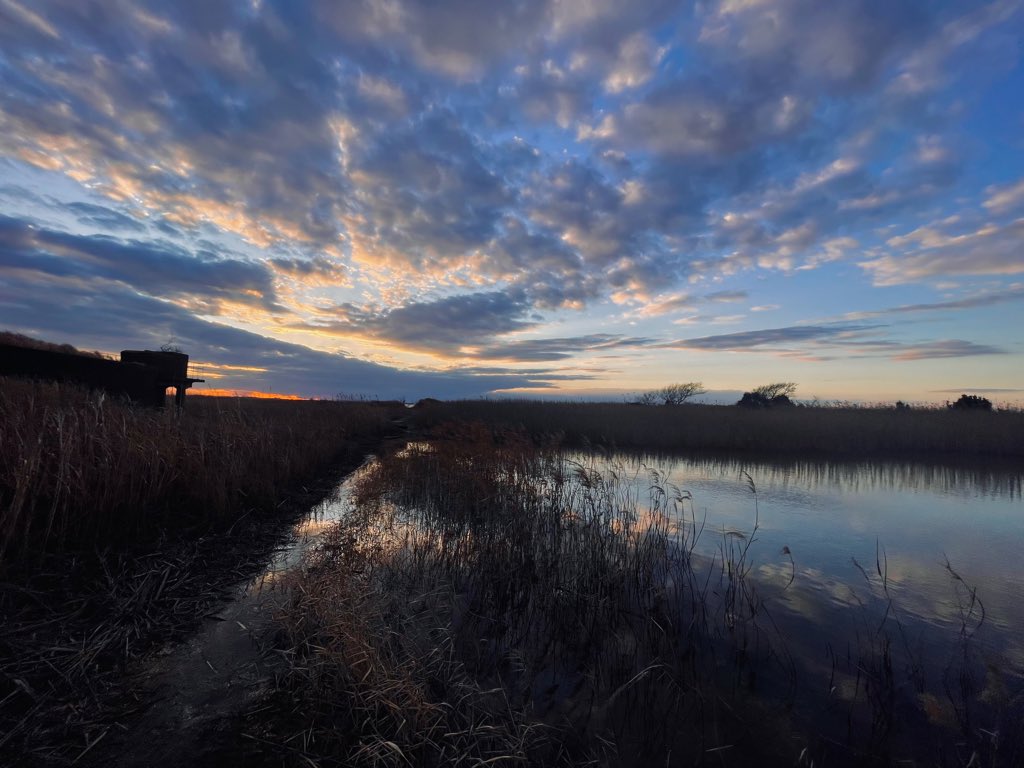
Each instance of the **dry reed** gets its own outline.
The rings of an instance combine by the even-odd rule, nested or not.
[[[382,434],[388,414],[369,405],[326,402],[293,403],[195,397],[184,414],[133,407],[99,393],[65,385],[0,378],[0,569],[31,558],[34,553],[145,543],[160,531],[223,526],[242,514],[272,507],[285,489],[324,470],[347,451],[358,450],[365,437]]]
[[[974,752],[988,765],[1010,766],[1022,752],[1019,740],[986,737],[1021,714],[1021,701],[1008,698],[997,712],[968,679],[978,660],[964,641],[945,681],[961,707],[948,723],[928,720],[923,707],[935,705],[942,693],[926,688],[913,646],[888,588],[884,552],[866,579],[878,599],[860,608],[860,627],[843,656],[832,653],[833,676],[849,680],[849,699],[838,701],[789,654],[787,643],[752,572],[759,522],[756,482],[748,476],[752,525],[746,530],[723,530],[714,556],[696,542],[708,535],[688,493],[636,464],[599,470],[515,431],[465,423],[438,427],[431,442],[414,443],[369,465],[354,484],[354,508],[291,581],[278,642],[287,664],[260,743],[315,765],[480,765],[503,762],[537,765],[884,765],[919,759],[930,765],[964,765]],[[787,590],[799,574],[788,547],[778,557],[789,581],[773,588]],[[977,617],[976,593],[962,586],[965,628]],[[985,713],[985,733],[959,712]],[[990,663],[986,674],[1002,679]]]
[[[415,409],[417,421],[426,428],[452,420],[477,421],[507,428],[521,428],[534,435],[559,435],[567,445],[582,446],[593,444],[651,452],[676,451],[746,453],[768,456],[791,455],[877,459],[897,457],[960,460],[967,458],[1016,460],[1024,456],[1024,411],[971,412],[942,409],[912,409],[832,407],[802,407],[755,409],[713,405],[649,406],[619,403],[574,403],[516,400],[477,400],[471,401],[436,402]]]

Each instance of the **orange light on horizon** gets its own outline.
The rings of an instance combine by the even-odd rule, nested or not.
[[[238,390],[211,388],[204,389],[194,389],[189,393],[194,396],[209,397],[244,397],[261,399],[306,400],[307,398],[293,394],[272,393],[266,392],[246,390]]]

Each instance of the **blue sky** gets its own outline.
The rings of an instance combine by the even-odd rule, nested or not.
[[[1024,91],[1022,2],[735,0],[699,3],[529,0],[496,4],[462,0],[87,2],[0,0],[0,328],[107,352],[174,342],[202,364],[210,387],[330,396],[342,393],[413,399],[507,393],[609,397],[696,379],[723,397],[769,381],[797,381],[799,398],[939,402],[971,390],[999,402],[1024,403]]]

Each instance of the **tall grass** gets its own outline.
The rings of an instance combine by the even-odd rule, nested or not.
[[[436,402],[416,410],[418,422],[426,427],[458,419],[522,428],[534,435],[560,434],[569,445],[598,444],[649,451],[709,451],[849,457],[1017,458],[1024,457],[1024,411],[969,412],[940,409],[897,410],[888,408],[808,407],[757,409],[709,405],[655,406],[609,403],[559,403],[517,400],[478,400],[470,401]]]
[[[0,569],[23,562],[34,553],[142,543],[162,531],[223,526],[245,513],[274,506],[285,488],[308,479],[347,452],[356,453],[363,438],[382,434],[388,413],[368,405],[325,402],[294,403],[194,397],[184,413],[137,408],[98,393],[67,385],[0,378]]]
[[[946,672],[947,698],[962,705],[950,723],[933,728],[920,712],[906,720],[905,700],[919,692],[929,707],[949,709],[941,690],[926,689],[887,587],[883,555],[876,566],[885,615],[863,610],[864,637],[846,638],[845,652],[832,654],[832,678],[806,680],[772,614],[772,604],[751,573],[759,527],[756,484],[750,477],[751,523],[746,529],[706,530],[689,494],[654,472],[637,483],[639,468],[620,466],[601,471],[534,442],[524,433],[465,424],[441,429],[430,443],[415,443],[368,466],[355,481],[353,509],[289,584],[288,601],[280,617],[280,647],[289,662],[273,709],[286,714],[264,730],[265,741],[309,764],[378,766],[516,763],[535,765],[809,765],[966,764],[974,752],[987,765],[1013,765],[1022,745],[1005,740],[998,746],[960,711],[979,711],[980,691],[950,687],[971,673],[970,645],[960,642],[962,658]],[[986,732],[1014,723],[1020,701],[984,721]],[[773,588],[787,590],[799,573],[786,548],[777,557],[789,581]],[[953,743],[961,752],[943,758],[940,748]],[[717,537],[713,556],[698,540]]]
[[[281,693],[299,716],[289,744],[303,744],[304,755],[319,764],[362,765],[516,762],[541,765],[664,765],[666,755],[734,764],[762,755],[764,764],[797,757],[800,744],[762,725],[778,721],[748,695],[749,675],[729,659],[740,656],[778,667],[778,657],[767,657],[761,606],[738,535],[725,536],[718,568],[695,569],[692,550],[701,531],[688,494],[653,476],[650,493],[638,494],[629,483],[581,464],[567,464],[554,450],[539,450],[521,434],[462,426],[431,444],[416,444],[371,466],[356,482],[354,513],[336,529],[291,589],[291,600],[282,617],[282,641],[292,662]]]
[[[90,752],[134,703],[124,690],[123,671],[129,662],[147,650],[188,633],[227,597],[227,589],[246,579],[263,564],[302,500],[312,504],[323,473],[356,464],[390,429],[395,410],[368,404],[193,398],[184,413],[143,409],[73,386],[0,378],[0,665],[0,752],[4,765],[69,765]]]

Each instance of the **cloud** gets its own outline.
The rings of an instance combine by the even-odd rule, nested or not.
[[[926,3],[914,2],[895,5],[877,0],[855,0],[834,8],[826,8],[811,0],[785,0],[770,3],[725,1],[711,4],[703,22],[701,40],[707,45],[742,58],[777,77],[807,80],[834,88],[860,89],[867,87],[883,75],[886,66],[902,53],[909,53],[914,43],[921,42],[933,24]]]
[[[343,337],[369,339],[384,342],[390,347],[468,361],[477,360],[499,360],[529,363],[565,360],[582,353],[605,353],[617,350],[649,346],[656,341],[651,338],[628,337],[616,334],[590,334],[581,336],[525,339],[517,338],[521,333],[536,329],[540,323],[530,312],[530,304],[524,293],[490,292],[448,297],[432,301],[414,302],[394,309],[377,311],[351,306],[340,307],[335,310],[341,318],[334,321],[323,321],[312,327],[321,332],[328,332]]]
[[[310,259],[292,258],[277,258],[271,259],[267,262],[272,269],[279,274],[286,275],[306,281],[321,281],[331,285],[344,284],[347,280],[347,271],[344,265],[321,256]]]
[[[22,279],[63,290],[131,288],[145,296],[244,326],[358,339],[363,350],[417,352],[439,359],[561,360],[647,347],[647,336],[549,331],[553,320],[587,321],[606,307],[629,321],[738,321],[740,316],[696,315],[702,303],[747,300],[739,277],[818,270],[834,276],[851,260],[878,286],[977,274],[997,278],[1020,273],[1020,172],[1009,163],[996,180],[983,153],[995,134],[972,117],[982,108],[962,93],[987,94],[1012,69],[1018,4],[998,1],[967,8],[951,4],[857,0],[827,9],[812,0],[707,2],[690,7],[666,0],[564,2],[529,0],[496,8],[466,0],[365,2],[361,0],[239,3],[223,0],[33,4],[13,0],[0,4],[4,86],[0,101],[0,157],[6,178],[0,259]],[[820,337],[748,344],[747,349],[832,343]]]
[[[1016,182],[1008,185],[992,185],[985,190],[988,196],[983,204],[986,209],[996,213],[1003,213],[1013,209],[1024,207],[1024,177]]]
[[[1024,288],[1012,288],[1002,292],[990,292],[962,299],[937,302],[903,305],[877,310],[847,313],[844,318],[848,320],[853,320],[884,316],[894,314],[909,314],[925,312],[947,312],[951,310],[958,310],[982,308],[1004,303],[1024,300]]]
[[[624,290],[641,295],[660,282],[686,279],[696,260],[712,271],[736,263],[691,249],[704,209],[713,199],[756,188],[776,156],[804,166],[821,152],[815,147],[860,127],[856,105],[846,104],[864,83],[884,77],[883,65],[939,35],[962,40],[925,6],[898,8],[863,0],[826,15],[814,3],[708,4],[693,18],[671,2],[589,3],[579,7],[533,0],[496,11],[458,0],[430,4],[396,0],[385,5],[317,2],[307,7],[183,2],[157,10],[104,7],[87,16],[59,5],[37,15],[61,40],[45,33],[22,12],[1,35],[9,58],[9,88],[0,115],[4,153],[40,167],[55,167],[115,200],[129,200],[181,230],[214,227],[263,248],[287,246],[309,259],[331,246],[396,283],[445,279],[464,288],[478,278],[493,286],[518,269],[520,285],[566,285],[565,297],[546,298],[535,288],[530,295],[545,306],[576,306]],[[781,211],[765,231],[742,244],[750,264],[774,268],[811,264],[840,224],[826,221],[811,231]],[[564,131],[573,125],[608,123],[601,145],[646,149],[659,161],[603,174],[587,156],[559,166],[548,120]],[[837,133],[816,115],[818,99],[837,83],[850,87],[828,109],[851,123]],[[864,202],[896,193],[871,188],[862,175],[837,193]],[[521,250],[502,222],[520,220],[540,251]],[[658,65],[683,46],[702,64],[692,70]],[[564,262],[555,272],[540,262],[560,249]],[[534,146],[506,139],[514,131],[535,136]],[[579,209],[557,204],[575,195],[587,195]],[[600,271],[617,258],[623,265],[602,279]],[[820,214],[795,199],[790,209]],[[738,243],[723,235],[719,247]]]
[[[462,350],[510,333],[527,330],[535,326],[537,321],[528,318],[529,306],[522,294],[514,295],[502,291],[452,296],[432,301],[413,302],[393,309],[379,310],[347,305],[322,313],[325,319],[314,326],[317,330],[345,336],[378,340],[400,349],[423,351],[452,356],[463,354]],[[331,313],[337,315],[337,319],[330,320]]]
[[[903,252],[859,262],[859,266],[869,273],[876,285],[894,285],[933,278],[967,275],[1012,275],[1024,273],[1024,262],[1021,258],[1020,244],[1024,236],[1024,217],[1001,225],[989,224],[961,234],[948,233],[935,228],[925,227],[888,240],[893,249],[911,246]]]
[[[201,319],[180,307],[139,294],[115,283],[99,289],[62,282],[58,295],[48,286],[15,277],[5,279],[0,288],[0,327],[38,337],[54,339],[77,338],[83,347],[114,351],[126,348],[157,348],[170,339],[188,353],[195,364],[214,363],[218,371],[217,388],[300,393],[306,396],[331,397],[341,393],[414,400],[426,396],[455,397],[477,397],[496,390],[518,387],[546,387],[561,374],[496,372],[429,372],[403,371],[341,355],[316,350]]]
[[[498,228],[515,195],[493,168],[486,149],[469,134],[450,111],[431,112],[405,129],[392,132],[365,146],[351,161],[350,171],[361,181],[354,198],[366,223],[351,233],[356,239],[358,261],[405,263],[418,269],[443,271],[464,262],[469,253],[485,247],[498,233]]]
[[[64,209],[75,215],[80,223],[94,227],[100,230],[119,230],[140,233],[146,230],[145,224],[112,208],[83,202],[74,202],[63,205]]]
[[[611,334],[590,334],[585,336],[561,338],[548,338],[512,341],[477,350],[475,356],[486,359],[505,359],[526,362],[557,361],[570,359],[581,353],[605,353],[620,350],[648,347],[655,344],[655,338],[627,337]]]
[[[663,48],[658,48],[650,37],[642,33],[635,33],[620,42],[615,61],[605,77],[603,83],[605,90],[611,93],[620,93],[626,90],[638,88],[652,79],[656,67],[667,51]]]
[[[702,351],[763,352],[809,360],[828,360],[840,349],[845,357],[883,357],[896,361],[909,361],[1005,354],[1005,350],[991,345],[956,339],[914,342],[901,342],[878,337],[878,333],[888,327],[883,325],[842,323],[832,323],[827,325],[791,326],[701,337],[675,341],[661,346]]]
[[[900,361],[907,361],[948,358],[953,358],[1005,354],[1005,350],[991,345],[977,343],[969,341],[952,339],[914,345],[906,345],[897,352],[890,355],[893,360]]]
[[[685,293],[672,294],[660,296],[648,301],[644,301],[636,311],[636,315],[642,317],[655,317],[683,312],[691,312],[699,305],[705,303],[733,303],[743,301],[748,298],[748,292],[740,290],[723,290],[700,295]],[[693,317],[685,319],[693,320]]]
[[[496,63],[516,52],[519,46],[539,34],[548,18],[548,3],[531,0],[499,7],[486,6],[469,0],[443,0],[427,5],[409,0],[397,0],[386,5],[358,2],[336,2],[321,0],[314,4],[316,21],[334,33],[341,42],[358,51],[369,46],[392,50],[399,55],[409,57],[426,69],[457,81],[476,80]]]
[[[612,118],[609,128],[613,144],[620,147],[639,147],[654,154],[672,157],[728,157],[753,148],[761,142],[771,142],[792,135],[803,126],[810,115],[809,105],[793,95],[784,95],[772,100],[752,92],[732,101],[722,100],[712,83],[703,84],[681,81],[663,87],[642,100],[627,105],[620,116]]]
[[[229,258],[221,258],[211,253],[192,254],[168,243],[157,241],[123,240],[103,235],[76,235],[35,226],[23,220],[0,215],[0,261],[6,268],[86,280],[117,281],[152,296],[168,296],[198,303],[207,311],[216,312],[218,302],[228,301],[259,306],[272,311],[276,308],[274,286],[269,272],[264,265]]]
[[[736,351],[754,349],[760,347],[846,337],[880,327],[875,325],[839,324],[821,325],[793,326],[700,337],[671,342],[668,346],[673,348],[716,351]]]

